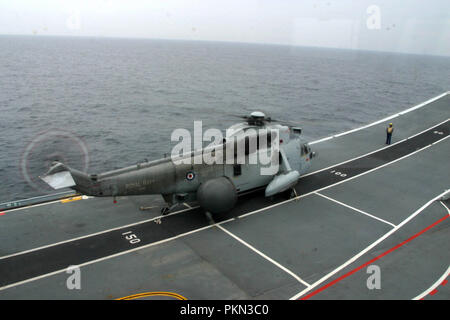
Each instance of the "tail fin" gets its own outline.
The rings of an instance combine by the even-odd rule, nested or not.
[[[82,192],[86,190],[91,184],[91,182],[88,175],[84,173],[74,169],[70,168],[62,163],[54,161],[46,174],[39,177],[54,189],[60,189],[69,187],[78,191]]]
[[[48,184],[54,189],[59,189],[63,188],[72,187],[76,185],[76,184],[71,174],[69,169],[63,164],[58,162],[54,162],[48,171],[44,176],[40,176],[41,179]]]

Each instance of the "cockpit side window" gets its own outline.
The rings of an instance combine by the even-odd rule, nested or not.
[[[264,146],[260,140],[265,140],[264,148],[271,148],[271,143],[273,138],[271,132],[267,132],[269,133],[265,133],[257,135],[248,135],[239,139],[239,140],[233,137],[227,142],[224,138],[224,142],[223,149],[224,159],[226,159],[226,154],[228,151],[227,144],[231,143],[234,145],[231,147],[234,152],[234,157],[237,157],[238,149],[244,151],[245,156],[255,152]]]
[[[301,148],[301,154],[302,156],[308,154],[308,147],[306,145],[302,145]]]
[[[266,135],[266,147],[268,148],[272,147],[271,146],[272,135],[271,132],[267,132],[269,133],[264,133],[257,136],[257,149],[259,150],[261,146],[260,140],[263,135]]]

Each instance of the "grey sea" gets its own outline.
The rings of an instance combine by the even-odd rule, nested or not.
[[[0,36],[0,202],[26,198],[53,192],[39,182],[38,175],[43,174],[52,160],[58,159],[73,167],[95,173],[115,169],[142,161],[160,158],[172,150],[171,134],[174,129],[183,128],[193,131],[194,121],[203,120],[203,129],[212,128],[225,129],[240,120],[236,116],[259,110],[272,117],[298,123],[306,139],[313,140],[360,126],[420,103],[450,89],[450,57],[443,57],[270,45],[194,41],[28,36]]]

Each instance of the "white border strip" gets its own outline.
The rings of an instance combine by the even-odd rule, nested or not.
[[[389,225],[395,228],[397,226],[392,223],[375,216],[361,210],[353,207],[341,202],[317,192],[314,193],[326,199],[353,210],[367,216]]]
[[[447,119],[437,124],[422,131],[411,136],[396,142],[390,145],[382,147],[382,148],[372,151],[357,157],[347,160],[344,161],[337,164],[334,164],[325,168],[316,170],[316,171],[302,175],[301,178],[320,172],[329,169],[333,168],[352,161],[355,160],[365,157],[372,154],[383,150],[391,147],[408,140],[417,136],[425,132],[441,125],[446,122],[450,120],[450,119]]]
[[[311,285],[311,287],[307,288],[290,298],[290,300],[295,300],[302,296],[328,279],[355,261],[394,233],[411,220],[415,217],[425,209],[431,204],[438,199],[448,191],[445,191],[432,199],[425,204],[394,228],[392,229],[370,245],[348,260],[337,268],[327,274]]]
[[[235,220],[235,217],[216,224],[207,226],[179,235],[132,249],[94,260],[78,265],[80,267],[106,260],[132,252],[170,241],[194,233]],[[238,218],[242,218],[286,203],[300,198],[331,187],[336,185],[386,166],[402,159],[408,157],[450,137],[449,135],[425,147],[403,157],[361,174],[315,191],[263,208],[254,211],[237,217]],[[57,271],[28,279],[2,287],[0,287],[0,291],[13,287],[61,273],[66,271],[68,269],[62,269]],[[431,203],[434,199],[433,199],[394,228],[372,245],[375,246],[377,242],[380,242],[397,230],[407,222],[413,218]],[[322,282],[326,280],[325,276],[292,298],[302,295]],[[360,256],[357,255],[339,268],[327,275],[329,277],[355,260]],[[138,225],[145,222],[139,222],[124,226],[96,233],[99,234],[114,230],[121,229],[128,226]],[[172,213],[166,216],[172,215],[192,209],[187,209]],[[447,190],[435,198],[438,199],[449,191]],[[164,216],[157,217],[144,221],[146,222],[155,220]],[[38,250],[38,249],[27,250],[27,252]],[[70,239],[59,243],[71,241]],[[21,254],[20,252],[9,256]],[[53,244],[45,247],[53,246],[57,244]],[[367,250],[372,249],[369,246]],[[361,251],[361,255],[365,253]]]
[[[33,204],[17,208],[6,209],[2,212],[8,213],[21,210],[25,210],[31,208],[57,203],[61,203],[61,201],[71,199],[69,198],[78,197],[75,195],[72,197],[62,198],[57,200],[53,200],[46,202],[35,204]],[[78,195],[82,197],[82,200],[86,200],[94,197],[91,196],[81,195]]]
[[[78,265],[76,266],[81,267],[96,263],[126,254],[142,249],[143,249],[160,244],[171,241],[175,239],[183,237],[212,227],[215,225],[209,225],[204,227],[194,230],[169,238],[168,238],[139,247],[124,251],[111,255],[94,260],[92,260]],[[62,269],[49,273],[45,274],[18,282],[14,283],[1,287],[0,286],[0,291],[17,286],[52,276],[61,273],[65,272],[69,269],[65,268],[66,269]],[[221,222],[224,223],[229,221],[232,219]]]
[[[264,211],[301,198],[305,197],[309,195],[332,187],[351,180],[379,169],[404,159],[430,147],[435,144],[440,142],[450,137],[449,135],[429,145],[415,151],[402,157],[362,173],[336,183],[314,191],[304,194],[294,198],[283,201],[242,215],[238,216],[238,218],[243,218],[254,214],[259,212]],[[175,212],[169,214],[164,216],[160,216],[146,220],[122,226],[121,226],[91,234],[70,239],[40,247],[23,251],[5,256],[1,257],[0,256],[0,260],[19,255],[50,247],[69,242],[93,236],[112,231],[145,223],[151,221],[159,219],[180,213],[190,210],[198,208],[198,206],[191,209],[186,209]],[[447,191],[442,194],[444,194],[449,191]]]
[[[409,157],[430,147],[438,143],[443,141],[448,138],[450,138],[450,135],[436,141],[431,144],[424,147],[402,157],[386,163],[372,169],[346,179],[319,189],[298,196],[275,204],[267,207],[262,208],[252,212],[239,216],[238,218],[246,217],[264,210],[272,208],[302,198],[320,191],[328,189],[335,186],[349,181],[380,169],[397,162]],[[448,190],[443,193],[443,194],[447,194]]]
[[[444,201],[440,201],[440,202],[444,207],[447,211],[450,216],[450,209],[442,202]]]
[[[449,94],[450,94],[450,91],[449,91],[428,100],[410,108],[398,113],[387,117],[369,124],[358,128],[354,129],[325,138],[311,142],[308,144],[310,145],[314,144],[342,136],[358,131],[365,129],[370,127],[387,121],[410,112],[433,102]]]
[[[425,297],[426,296],[435,289],[449,276],[450,272],[450,265],[447,270],[431,287],[419,295],[413,298],[412,300],[419,300]],[[442,202],[444,201],[440,201],[441,205],[446,209],[449,215],[450,215],[450,209]]]
[[[230,236],[248,248],[256,253],[276,266],[290,275],[303,285],[307,287],[311,286],[290,270],[280,264],[266,255],[249,244],[223,227],[219,225],[217,225],[217,227]]]
[[[447,95],[450,95],[450,91],[446,91],[448,92],[443,93],[420,104],[393,115],[361,127],[327,137],[314,141],[310,142],[309,145],[315,144],[338,137],[370,127],[407,113],[422,107],[443,97]],[[432,128],[432,127],[408,138],[402,140],[391,145],[377,150],[366,154],[362,156],[328,167],[302,176],[302,177],[339,165],[359,158],[384,149],[391,146],[404,141]],[[33,199],[47,197],[45,196],[39,196],[35,197],[14,201],[10,202],[18,202],[25,201]],[[24,209],[31,207],[32,206],[23,207],[12,209],[6,209],[3,211],[10,211]],[[68,193],[69,191],[58,193],[48,195],[50,196]],[[56,201],[48,202],[38,205],[42,205],[49,204],[57,202]],[[439,124],[435,126],[441,125],[444,121]],[[9,203],[7,202],[2,204]]]
[[[173,215],[199,208],[199,206],[197,206],[170,213],[166,215],[162,215],[149,219],[137,222],[130,224],[117,227],[90,234],[58,242],[27,250],[0,257],[0,260],[6,259],[12,257],[24,254],[43,249],[74,241],[94,236],[113,231],[142,224],[164,218]]]
[[[35,199],[43,199],[49,197],[57,196],[65,194],[68,196],[72,195],[72,193],[75,197],[77,191],[73,190],[72,191],[68,191],[56,193],[52,193],[52,194],[38,196],[24,199],[14,200],[1,203],[0,204],[1,205],[3,205],[11,203],[27,201]]]
[[[435,289],[447,278],[450,273],[450,266],[449,266],[444,274],[428,289],[419,295],[413,298],[412,300],[419,300],[426,296]]]

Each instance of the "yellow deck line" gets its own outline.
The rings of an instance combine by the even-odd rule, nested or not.
[[[78,197],[73,197],[66,199],[60,200],[61,203],[66,203],[79,200],[81,200],[84,198],[81,196],[76,196]]]
[[[117,300],[130,300],[147,297],[154,296],[164,296],[171,297],[175,298],[179,300],[187,300],[186,298],[178,294],[170,292],[148,292],[144,293],[141,293],[128,296],[116,299]]]

